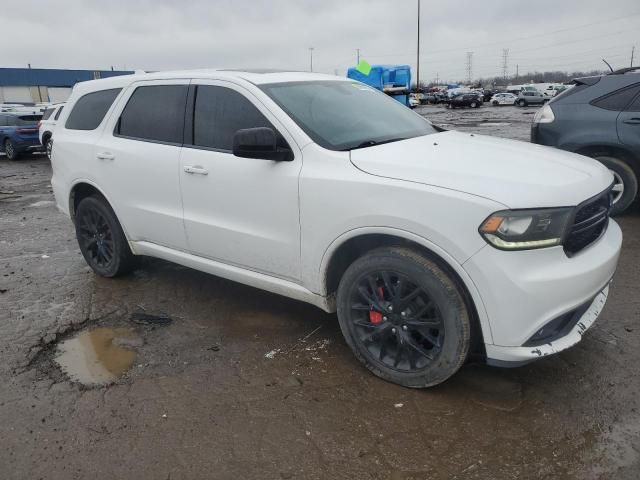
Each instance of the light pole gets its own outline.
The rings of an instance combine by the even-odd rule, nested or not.
[[[420,6],[421,0],[417,0],[417,39],[417,59],[416,82],[416,90],[419,91],[420,87]]]
[[[314,47],[309,47],[310,55],[310,72],[313,72],[313,53]]]
[[[356,64],[357,66],[360,62],[360,48],[357,48],[356,50],[357,56],[357,60]]]

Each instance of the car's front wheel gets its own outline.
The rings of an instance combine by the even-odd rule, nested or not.
[[[614,176],[614,183],[612,192],[613,198],[613,203],[611,211],[611,215],[616,215],[621,213],[627,209],[634,201],[638,192],[638,179],[633,169],[624,161],[614,157],[604,154],[596,154],[592,157],[597,160],[608,168]]]
[[[8,140],[5,140],[4,149],[6,155],[9,160],[17,160],[19,156],[19,153],[16,148],[12,141],[10,139],[6,139]]]
[[[527,102],[526,101],[521,99],[521,100],[518,101],[518,105],[522,107],[523,107],[527,106]]]
[[[472,102],[471,102],[470,106],[472,107],[470,108],[477,108],[479,106],[478,102],[474,102],[476,101]]]
[[[465,362],[469,349],[471,332],[470,315],[462,293],[450,275],[430,259],[412,250],[398,247],[376,249],[358,259],[348,267],[340,282],[337,296],[338,318],[343,335],[358,360],[376,375],[384,379],[404,386],[418,388],[434,386],[451,377]]]
[[[495,100],[492,102],[493,106],[498,106],[499,104],[500,103],[496,100]]]
[[[123,231],[112,209],[102,197],[90,196],[81,200],[76,210],[75,219],[76,236],[81,252],[89,266],[99,275],[106,277],[114,277],[128,272],[135,268],[136,258],[131,251]]]

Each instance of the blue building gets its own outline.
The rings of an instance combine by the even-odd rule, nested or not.
[[[0,68],[0,103],[27,102],[61,102],[67,99],[73,86],[78,82],[135,73],[132,71],[96,70],[81,70],[22,68]]]

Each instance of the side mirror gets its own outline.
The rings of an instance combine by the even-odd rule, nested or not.
[[[290,149],[286,148],[278,147],[276,133],[273,129],[266,127],[239,129],[234,135],[233,142],[233,154],[239,157],[280,161],[289,161],[293,160],[293,155]]]

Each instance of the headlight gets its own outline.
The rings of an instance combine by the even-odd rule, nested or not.
[[[561,245],[573,208],[554,208],[553,209],[519,210],[507,210],[494,213],[483,222],[479,228],[479,232],[487,242],[498,249],[507,250],[519,250],[549,247]]]
[[[545,104],[544,106],[537,111],[533,119],[533,123],[552,123],[555,119],[553,111],[549,105]]]

